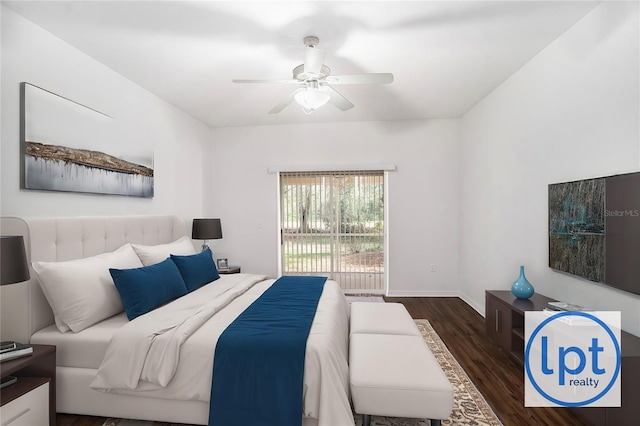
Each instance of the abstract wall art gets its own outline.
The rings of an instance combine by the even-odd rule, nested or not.
[[[549,185],[549,253],[550,267],[554,269],[583,277],[596,282],[604,282],[605,256],[605,219],[604,215],[605,191],[605,182],[603,178],[590,179]]]
[[[23,189],[121,195],[141,197],[154,197],[154,186],[153,154],[146,143],[137,144],[118,136],[116,121],[110,116],[84,105],[23,81],[21,85],[21,137],[23,161],[21,185]]]
[[[549,266],[553,269],[640,295],[640,172],[631,173],[553,184],[549,184]]]

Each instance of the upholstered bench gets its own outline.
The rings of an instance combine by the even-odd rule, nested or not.
[[[377,334],[400,335],[408,335],[421,336],[420,332],[417,327],[414,321],[402,303],[382,303],[360,302],[353,302],[351,305],[350,328],[350,334]]]
[[[361,334],[351,334],[350,339],[350,386],[355,413],[363,414],[363,426],[370,426],[371,415],[399,417],[430,418],[432,426],[439,426],[442,419],[449,419],[453,406],[453,389],[434,356],[421,337],[401,335]]]
[[[414,321],[402,304],[390,303],[355,302],[351,304],[349,357],[350,387],[355,412],[363,415],[363,426],[370,426],[371,415],[420,418],[430,419],[432,426],[441,425],[441,420],[449,418],[453,407],[453,388],[422,336]]]

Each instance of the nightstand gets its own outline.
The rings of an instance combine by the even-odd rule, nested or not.
[[[229,266],[228,268],[224,269],[220,269],[218,270],[219,274],[233,274],[240,273],[241,271],[241,267],[239,266]]]
[[[0,417],[4,422],[14,418],[11,425],[45,425],[56,426],[56,347],[51,345],[32,345],[34,354],[6,361],[0,362],[0,373],[2,378],[12,375],[18,378],[17,382],[4,388],[0,389]]]

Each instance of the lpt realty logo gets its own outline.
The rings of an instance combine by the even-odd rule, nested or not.
[[[620,336],[620,312],[561,312],[551,311],[533,312],[525,312],[525,406],[572,407],[588,406],[597,407],[620,407],[620,375],[621,359]]]

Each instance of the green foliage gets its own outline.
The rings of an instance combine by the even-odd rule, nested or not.
[[[343,183],[339,182],[333,186],[321,184],[299,185],[287,185],[283,187],[281,212],[285,224],[295,225],[299,232],[329,232],[337,222],[340,233],[358,233],[379,232],[383,230],[384,206],[384,189],[382,183]],[[338,212],[334,206],[337,200]]]

